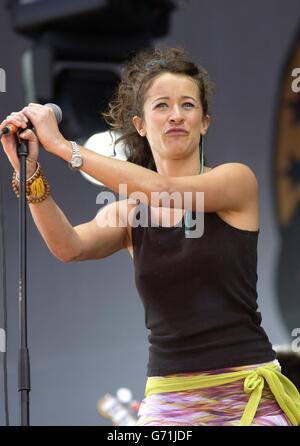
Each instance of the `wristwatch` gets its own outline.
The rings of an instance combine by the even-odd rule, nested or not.
[[[81,154],[78,146],[76,142],[72,141],[70,141],[72,149],[72,156],[69,162],[68,163],[71,170],[78,170],[82,167],[83,163],[82,155]]]

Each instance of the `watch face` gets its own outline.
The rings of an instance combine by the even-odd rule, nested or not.
[[[72,166],[75,167],[80,167],[82,164],[82,158],[80,157],[74,157],[72,161]]]

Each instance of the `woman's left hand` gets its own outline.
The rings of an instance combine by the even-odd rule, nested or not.
[[[57,120],[54,111],[48,106],[39,104],[31,103],[29,104],[21,110],[31,122],[35,130],[37,136],[40,142],[45,149],[50,152],[58,155],[60,146],[65,146],[67,143],[67,141],[60,132],[58,126]]]

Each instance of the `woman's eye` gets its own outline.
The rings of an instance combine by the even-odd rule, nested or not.
[[[158,105],[157,103],[156,109],[157,107],[161,108],[165,108],[165,105],[167,108],[167,104],[165,103],[159,103]]]
[[[194,106],[194,104],[189,102],[185,102],[187,103],[183,103],[182,106],[185,108],[193,108]],[[161,103],[157,104],[155,108],[163,108],[163,109],[168,107],[168,104],[166,103]]]
[[[193,107],[194,107],[194,104],[189,102],[187,102],[183,104],[183,106],[188,108]]]

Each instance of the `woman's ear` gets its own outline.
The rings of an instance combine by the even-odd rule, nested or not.
[[[200,133],[203,135],[205,135],[207,131],[210,124],[211,118],[209,117],[211,116],[207,114],[204,118],[203,116],[202,125],[202,127]]]
[[[146,136],[146,131],[144,127],[144,125],[142,119],[138,116],[134,116],[132,119],[133,124],[137,131],[142,137]]]

